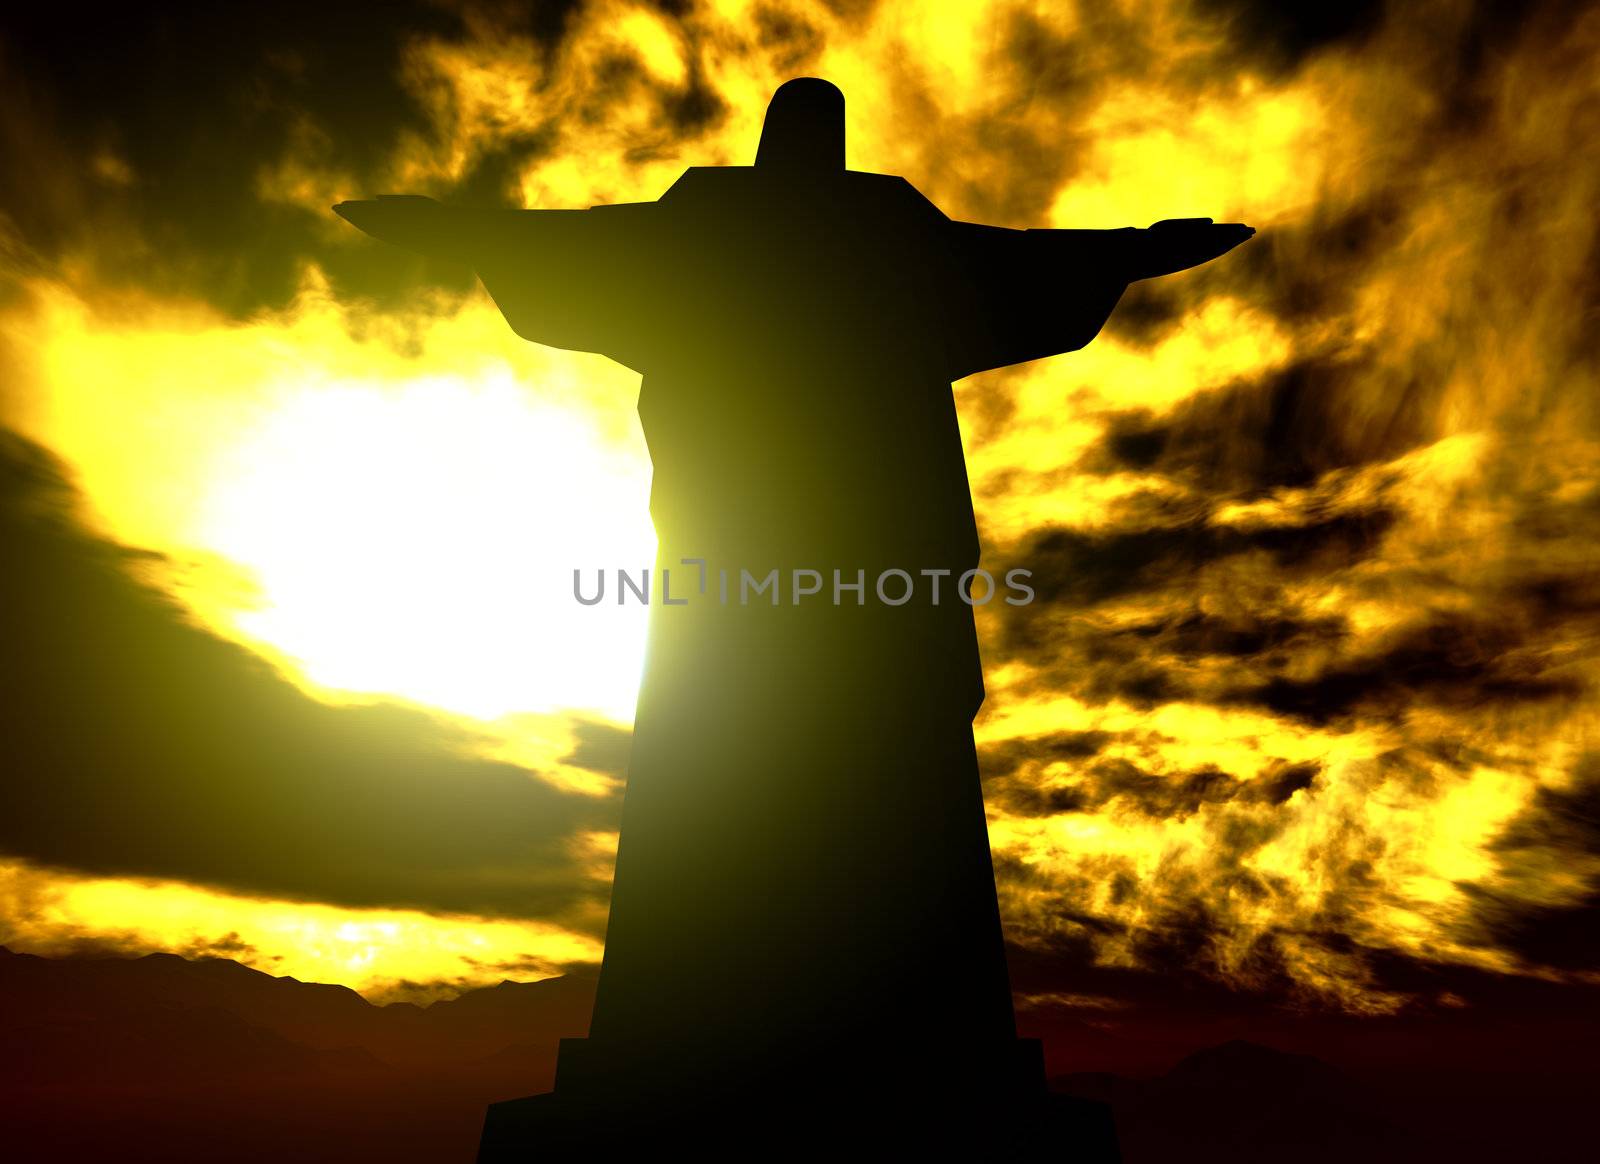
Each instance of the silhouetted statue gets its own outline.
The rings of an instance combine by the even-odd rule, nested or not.
[[[1107,1122],[1046,1094],[1039,1045],[1016,1035],[971,725],[984,694],[972,612],[954,586],[980,558],[950,382],[975,372],[1077,349],[1095,336],[1128,283],[1205,263],[1251,236],[1251,228],[1193,219],[1120,230],[1008,230],[949,220],[903,179],[845,169],[842,94],[821,79],[785,83],[770,103],[754,167],[690,168],[657,202],[567,210],[455,210],[415,196],[343,203],[336,211],[379,239],[472,265],[518,335],[543,344],[603,353],[645,374],[638,409],[655,469],[650,505],[661,547],[604,956],[590,1038],[563,1043],[555,1093],[492,1107],[479,1159],[484,1163],[630,1146],[763,1158],[776,1152],[930,1151],[980,1141],[989,1155],[1042,1144],[1054,1158],[1114,1158]],[[684,605],[663,605],[658,582],[665,567]],[[752,590],[776,568],[778,593]]]

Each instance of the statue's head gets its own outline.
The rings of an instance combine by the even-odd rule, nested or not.
[[[843,172],[845,164],[844,96],[835,85],[817,78],[798,78],[786,82],[777,90],[769,104],[755,161],[757,167],[796,175]]]

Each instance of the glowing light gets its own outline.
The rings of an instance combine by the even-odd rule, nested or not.
[[[350,338],[347,315],[312,287],[289,316],[233,328],[197,309],[132,326],[96,320],[64,291],[44,289],[36,316],[11,319],[11,329],[43,332],[39,377],[42,404],[32,423],[76,468],[93,506],[114,537],[172,553],[179,592],[209,626],[267,649],[301,681],[326,690],[391,695],[479,718],[580,708],[624,723],[630,719],[643,654],[644,607],[583,607],[572,598],[572,570],[648,565],[655,551],[647,504],[649,466],[630,409],[638,378],[599,360],[520,345],[485,304],[433,322],[420,355]]]
[[[513,978],[530,979],[562,973],[567,966],[599,961],[600,943],[593,938],[552,924],[390,909],[346,909],[328,905],[253,898],[171,882],[80,877],[40,871],[17,862],[0,862],[0,917],[9,947],[19,952],[65,953],[90,938],[98,947],[136,954],[160,950],[226,957],[271,974],[349,986],[380,1002],[401,996],[418,1000]]]
[[[262,591],[263,608],[238,615],[242,630],[299,660],[313,683],[342,690],[389,693],[479,718],[570,708],[596,709],[627,722],[642,662],[644,607],[616,611],[580,606],[572,596],[572,575],[627,562],[649,564],[653,546],[636,463],[605,448],[581,414],[541,405],[507,373],[472,384],[454,377],[383,384],[309,384],[231,452],[226,474],[210,488],[198,532],[203,543],[250,570]]]

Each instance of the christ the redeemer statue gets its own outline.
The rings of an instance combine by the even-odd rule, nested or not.
[[[753,167],[691,168],[656,202],[568,210],[468,211],[405,195],[340,204],[338,213],[377,238],[473,266],[516,333],[536,343],[605,354],[644,374],[638,410],[655,470],[650,505],[660,544],[645,670],[639,696],[605,951],[589,1038],[563,1043],[554,1093],[492,1106],[479,1160],[564,1159],[610,1149],[734,1158],[898,1156],[981,1144],[986,1158],[1043,1146],[1052,1159],[1107,1159],[1107,1126],[1046,1092],[1038,1044],[1017,1038],[971,724],[984,695],[972,610],[955,588],[980,555],[950,382],[973,373],[1081,348],[1099,331],[1128,283],[1206,263],[1250,237],[1250,227],[1190,218],[1119,230],[1010,230],[950,220],[903,179],[845,169],[843,95],[824,80],[785,83],[771,101]],[[658,591],[661,572],[671,570],[672,605]]]

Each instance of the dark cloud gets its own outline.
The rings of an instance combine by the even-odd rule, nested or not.
[[[1351,311],[1372,267],[1404,242],[1413,209],[1398,190],[1386,185],[1357,194],[1354,201],[1318,205],[1300,222],[1262,232],[1240,255],[1228,273],[1250,292],[1250,298],[1289,324],[1312,324]]]
[[[470,738],[423,713],[394,706],[328,707],[304,696],[253,654],[193,626],[170,600],[130,579],[127,568],[139,558],[84,533],[70,518],[75,497],[47,453],[8,434],[0,445],[0,524],[8,561],[0,577],[0,641],[7,643],[7,666],[0,678],[0,734],[6,750],[5,781],[0,786],[0,850],[39,864],[102,874],[176,878],[244,892],[341,903],[548,916],[589,907],[592,888],[566,852],[574,829],[615,827],[615,803],[561,794],[518,767],[470,757]],[[614,763],[616,740],[591,728],[578,749],[595,763]]]
[[[1329,471],[1381,464],[1434,440],[1432,386],[1417,380],[1384,384],[1393,375],[1363,356],[1342,355],[1337,359],[1310,355],[1259,378],[1195,396],[1160,420],[1139,412],[1121,412],[1108,418],[1105,441],[1076,467],[1083,472],[1155,471],[1206,495],[1250,499],[1280,488],[1309,486]]]
[[[1136,929],[1077,914],[1064,917],[1061,931],[1008,947],[1008,960],[1014,990],[1023,997],[1066,990],[1085,1001],[1061,1003],[1062,1013],[1092,1016],[1099,1027],[1131,1034],[1181,1029],[1197,1022],[1295,1018],[1318,1028],[1323,1039],[1337,1031],[1376,1033],[1379,1048],[1425,1054],[1430,1040],[1445,1040],[1474,1066],[1493,1061],[1490,1045],[1527,1055],[1540,1050],[1578,1052],[1589,1045],[1600,1013],[1600,988],[1575,982],[1508,974],[1361,944],[1339,929],[1269,930],[1259,936],[1242,959],[1219,965],[1215,943],[1226,931],[1203,903],[1189,899],[1164,910],[1158,897],[1146,923]],[[1375,995],[1402,1000],[1391,1014],[1342,1014],[1335,1008],[1302,1004],[1314,1002],[1293,964],[1309,946],[1335,957],[1359,959],[1367,971],[1366,987]],[[1099,958],[1096,939],[1113,934],[1137,955],[1137,967]],[[1529,1033],[1549,1021],[1573,1024],[1562,1039],[1546,1028],[1544,1045]],[[1569,1066],[1591,1071],[1590,1054],[1573,1054]],[[1291,957],[1284,948],[1291,943],[1300,951]]]
[[[298,0],[270,6],[193,2],[115,7],[89,20],[82,11],[47,5],[14,9],[0,20],[0,201],[11,228],[46,264],[68,254],[91,260],[98,279],[164,293],[194,294],[235,315],[288,301],[307,262],[317,262],[341,292],[394,302],[424,285],[470,290],[470,272],[369,244],[352,231],[331,230],[326,207],[284,204],[261,195],[262,174],[287,160],[350,175],[366,193],[386,190],[385,177],[405,138],[442,146],[415,92],[404,83],[406,51],[423,38],[463,44],[472,38],[525,36],[549,66],[578,4],[561,0],[524,4],[407,2],[384,5]],[[721,118],[724,108],[694,59],[685,85],[667,90],[647,81],[633,58],[620,54],[598,63],[583,105],[556,108],[551,117],[601,121],[608,102],[632,100],[639,86],[649,82],[663,142],[703,130]],[[515,205],[519,171],[549,147],[552,137],[542,130],[508,134],[486,145],[459,180],[420,192],[468,205]]]
[[[1297,792],[1310,789],[1321,772],[1321,766],[1314,763],[1291,763],[1275,760],[1265,773],[1249,783],[1248,797],[1270,805],[1278,805],[1284,803]]]
[[[1295,619],[1267,612],[1258,617],[1249,611],[1230,619],[1196,612],[1187,616],[1161,623],[1131,628],[1128,633],[1156,642],[1163,650],[1180,657],[1223,656],[1249,658],[1309,640],[1325,643],[1337,639],[1344,633],[1342,623],[1333,619],[1315,620]]]
[[[170,951],[189,959],[212,958],[227,958],[245,962],[262,960],[263,956],[255,945],[246,941],[234,930],[215,938],[198,938],[181,947]],[[282,961],[282,955],[272,955],[267,961]]]
[[[1076,625],[1069,614],[1058,618],[1041,617],[1029,623],[1024,636],[1006,642],[1004,651],[990,651],[991,659],[1025,657],[1032,666],[1028,677],[1011,688],[1014,696],[1054,690],[1068,690],[1085,702],[1098,705],[1117,699],[1139,707],[1151,707],[1171,699],[1193,697],[1192,685],[1170,658],[1164,656],[1136,632],[1097,633],[1094,627]]]
[[[1224,932],[1219,917],[1200,898],[1147,896],[1151,908],[1136,928],[1091,915],[1062,915],[1059,930],[1047,938],[1012,947],[1008,955],[1015,992],[1022,994],[1061,989],[1068,982],[1075,992],[1117,1000],[1133,1007],[1159,1007],[1191,1000],[1229,1010],[1253,1010],[1265,998],[1282,999],[1296,994],[1296,980],[1274,934],[1269,932],[1256,941],[1242,960],[1221,965],[1217,938]],[[1138,970],[1098,957],[1098,940],[1113,935],[1124,952],[1132,955]],[[1251,877],[1240,870],[1236,884],[1222,887],[1236,893]],[[1258,885],[1251,892],[1266,892]]]
[[[1023,996],[1061,990],[1066,983],[1074,993],[1118,1000],[1131,1007],[1155,1009],[1185,995],[1228,1009],[1254,1008],[1259,1003],[1202,974],[1179,973],[1178,980],[1142,969],[1105,965],[1096,958],[1094,944],[1087,929],[1068,926],[1054,935],[1024,944],[1012,944],[1008,949],[1008,964],[1014,992]],[[1096,930],[1107,924],[1101,919],[1087,918],[1083,920]]]
[[[1272,992],[1273,976],[1259,965],[1252,980],[1214,981],[1177,962],[1158,974],[1096,963],[1079,943],[1069,939],[1009,951],[1011,973],[1022,1000],[1017,1020],[1025,1033],[1045,1037],[1053,1072],[1111,1070],[1132,1077],[1155,1075],[1197,1050],[1240,1037],[1310,1054],[1391,1086],[1402,1122],[1437,1120],[1443,1133],[1454,1127],[1470,1131],[1454,1155],[1464,1159],[1503,1158],[1505,1146],[1482,1152],[1478,1139],[1491,1127],[1524,1145],[1562,1112],[1581,1112],[1593,1083],[1593,1033],[1600,1018],[1600,988],[1495,973],[1378,950],[1354,950],[1370,959],[1373,988],[1398,991],[1411,1000],[1392,1014],[1352,1014],[1295,1004],[1294,982],[1277,982],[1284,994]],[[1425,1159],[1447,1136],[1429,1134],[1416,1149],[1371,1159]],[[1205,1141],[1206,1113],[1193,1112],[1173,1130]],[[1561,1125],[1570,1143],[1582,1141],[1576,1123]],[[1252,1097],[1243,1091],[1228,1101],[1249,1110]],[[1275,1105],[1250,1115],[1255,1126]],[[1559,1157],[1560,1134],[1549,1141]]]
[[[1154,347],[1181,322],[1189,305],[1188,298],[1168,281],[1153,279],[1134,283],[1126,289],[1099,336],[1141,348]],[[1140,460],[1139,465],[1149,464],[1149,460]]]
[[[572,724],[576,740],[572,751],[561,759],[564,764],[621,779],[625,774],[631,752],[632,732],[605,722],[579,719]]]
[[[1173,611],[1139,622],[1120,622],[1112,627],[1080,614],[1070,602],[1030,611],[1025,608],[1004,612],[1004,633],[990,637],[988,657],[994,662],[1021,659],[1029,665],[1027,677],[1012,683],[1013,696],[1063,690],[1094,706],[1115,700],[1144,708],[1169,699],[1232,705],[1254,698],[1259,689],[1273,683],[1294,660],[1326,657],[1344,650],[1349,632],[1338,618],[1300,618],[1275,611],[1264,603],[1259,611],[1242,604],[1227,613],[1207,613],[1198,602],[1179,599]],[[1182,595],[1191,583],[1181,577],[1169,581]],[[1163,588],[1151,586],[1151,594],[1163,594]]]
[[[1093,807],[1088,797],[1076,787],[1059,785],[1047,786],[1029,780],[987,781],[986,790],[988,803],[1018,815],[1032,817],[1048,817],[1062,814],[1090,811]]]
[[[329,248],[312,210],[263,201],[257,193],[262,171],[295,150],[297,131],[320,133],[339,164],[358,173],[376,173],[403,131],[427,132],[421,109],[398,82],[399,53],[410,36],[459,30],[459,20],[437,4],[396,4],[376,13],[369,5],[296,2],[275,6],[172,3],[105,8],[94,18],[60,6],[36,5],[9,12],[0,27],[12,116],[30,122],[29,138],[8,135],[9,155],[0,162],[0,201],[33,247],[51,256],[92,244],[99,275],[157,290],[200,294],[222,308],[243,313],[262,304],[283,304],[293,292],[304,257],[318,255],[338,274],[377,289],[402,274],[391,256],[369,259],[352,248]],[[97,179],[97,158],[115,158],[117,176]],[[41,141],[53,152],[46,166],[36,154]]]
[[[1273,761],[1259,775],[1242,780],[1210,764],[1178,772],[1151,771],[1125,758],[1096,755],[1113,738],[1107,733],[1075,733],[1036,741],[1013,740],[979,754],[990,802],[1022,816],[1049,816],[1063,813],[1129,810],[1157,819],[1182,819],[1209,805],[1229,804],[1279,806],[1296,792],[1311,788],[1322,770],[1320,764]],[[1054,762],[1063,765],[1058,778],[1046,783],[1041,770]],[[1252,842],[1240,836],[1241,847],[1255,848],[1268,837]]]
[[[1574,619],[1592,619],[1600,615],[1600,572],[1581,567],[1571,574],[1541,573],[1514,581],[1505,588],[1506,600],[1526,618],[1532,628],[1539,631],[1563,629]],[[1520,522],[1525,533],[1554,540],[1576,533],[1554,513],[1534,511],[1522,515]],[[1600,528],[1600,498],[1596,498],[1584,523],[1590,528]],[[1548,522],[1549,529],[1537,528],[1544,522]]]
[[[1171,528],[1083,531],[1062,527],[1040,529],[998,569],[1021,567],[1033,570],[1034,603],[1010,608],[1012,630],[1024,633],[1030,616],[1050,613],[1051,604],[1063,604],[1076,610],[1137,592],[1155,592],[1184,581],[1199,568],[1232,556],[1265,550],[1285,570],[1323,570],[1356,562],[1372,554],[1395,518],[1389,511],[1377,510],[1333,514],[1298,524],[1243,528],[1213,525],[1198,519]]]
[[[1385,5],[1379,0],[1365,0],[1337,5],[1315,4],[1286,4],[1278,0],[1199,0],[1198,10],[1224,24],[1232,42],[1258,61],[1285,70],[1298,66],[1311,53],[1331,45],[1356,46],[1381,25]]]
[[[1032,739],[1015,738],[982,745],[978,753],[981,767],[986,776],[1003,778],[1013,774],[1026,762],[1049,762],[1055,760],[1081,760],[1094,756],[1114,738],[1113,733],[1102,731],[1077,732],[1060,732]]]
[[[547,64],[566,34],[571,18],[581,7],[579,0],[470,0],[464,3],[447,3],[439,6],[455,9],[483,20],[490,26],[531,40],[544,54],[542,63]],[[671,13],[675,6],[670,3],[658,2],[655,7]]]
[[[1441,128],[1456,133],[1472,131],[1496,115],[1495,98],[1484,82],[1515,48],[1530,42],[1557,44],[1568,38],[1573,25],[1593,12],[1592,0],[1543,0],[1534,4],[1521,0],[1474,0],[1452,20],[1434,24],[1436,46],[1432,67],[1438,78],[1440,100],[1439,117]]]
[[[1182,818],[1192,814],[1206,803],[1225,803],[1238,793],[1240,785],[1233,777],[1212,765],[1177,774],[1152,773],[1125,759],[1105,759],[1094,764],[1085,774],[1089,801],[1100,807],[1119,801],[1147,815],[1163,818]]]
[[[1565,904],[1541,906],[1506,899],[1491,883],[1464,886],[1471,895],[1475,913],[1496,944],[1534,965],[1587,972],[1600,965],[1600,887],[1593,888]],[[1567,863],[1600,858],[1600,756],[1589,755],[1576,768],[1569,788],[1540,787],[1527,811],[1514,820],[1491,848],[1513,871],[1519,864],[1542,859]]]
[[[1209,804],[1222,804],[1236,800],[1274,805],[1283,803],[1293,792],[1311,786],[1319,766],[1275,764],[1259,777],[1242,781],[1210,764],[1177,774],[1151,773],[1126,760],[1108,760],[1097,763],[1087,773],[1097,801],[1102,804],[1120,801],[1151,817],[1182,819]],[[1242,835],[1237,838],[1239,848],[1256,848],[1268,838],[1253,840]]]
[[[1339,660],[1310,678],[1275,677],[1262,684],[1233,693],[1229,700],[1254,704],[1315,723],[1325,723],[1357,711],[1381,719],[1399,719],[1417,700],[1461,710],[1525,701],[1578,697],[1586,688],[1581,679],[1557,669],[1553,660],[1529,646],[1512,617],[1438,616],[1401,634],[1373,655]]]

